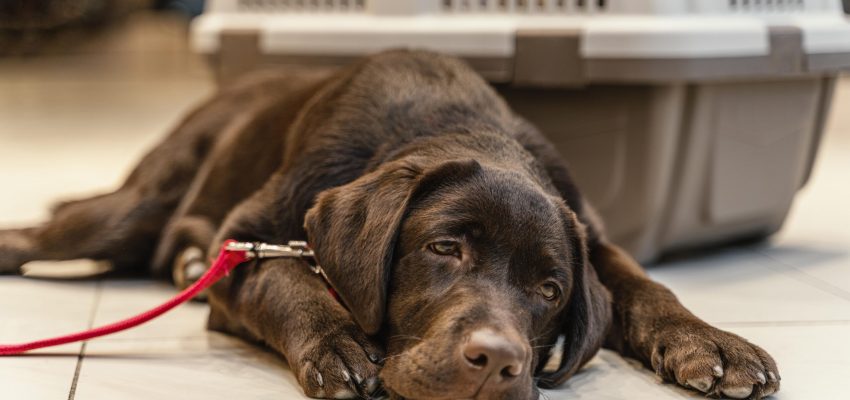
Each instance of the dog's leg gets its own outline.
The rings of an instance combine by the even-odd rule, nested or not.
[[[81,200],[66,202],[56,207],[49,221],[41,226],[27,229],[0,231],[0,272],[15,272],[23,263],[34,260],[65,260],[81,258],[88,258],[111,261],[118,268],[145,268],[162,229],[189,185],[200,162],[195,154],[193,149],[174,147],[165,148],[161,146],[144,158],[124,184],[114,192]],[[167,141],[163,145],[172,144]]]
[[[19,272],[19,267],[25,263],[33,259],[34,255],[32,235],[33,229],[12,229],[10,230],[0,230],[0,274],[14,274]]]
[[[300,259],[269,259],[241,266],[210,289],[209,300],[211,307],[210,328],[229,332],[252,341],[261,341],[286,358],[303,390],[308,396],[330,398],[353,398],[367,395],[377,388],[379,367],[383,357],[382,348],[374,343],[354,321],[349,312],[330,295],[322,278],[311,271]],[[303,226],[303,217],[317,189],[302,181],[316,165],[302,162],[287,172],[274,173],[262,188],[234,209],[225,219],[208,252],[212,252],[226,239],[280,243],[290,240],[302,240],[306,238]]]
[[[379,364],[383,358],[383,352],[354,322],[348,311],[331,296],[321,278],[309,270],[302,261],[289,259],[271,259],[256,264],[239,267],[227,278],[213,287],[210,302],[212,309],[209,328],[232,333],[252,341],[261,341],[285,357],[307,396],[321,398],[365,398],[377,389]]]
[[[256,94],[241,100],[239,113],[222,132],[220,138],[199,171],[195,180],[167,225],[155,254],[152,267],[155,275],[164,277],[173,276],[177,287],[184,287],[197,280],[204,271],[204,260],[216,253],[205,253],[224,219],[234,207],[259,189],[281,164],[285,147],[286,131],[296,117],[306,101],[310,99],[327,76],[327,72],[320,71],[307,73],[302,71],[267,77],[258,76],[253,85],[257,85]]]
[[[51,219],[43,226],[25,229],[0,231],[0,272],[15,273],[23,263],[35,260],[65,260],[83,258],[110,260],[119,268],[144,264],[146,256],[152,249],[161,228],[176,202],[166,196],[145,196],[132,186],[123,188],[113,193],[82,200],[65,203],[57,207]]]
[[[591,262],[597,270],[600,279],[613,295],[614,323],[607,345],[627,356],[636,357],[666,380],[707,393],[735,398],[760,398],[778,391],[780,377],[775,362],[764,350],[740,337],[713,327],[696,317],[680,304],[671,291],[648,278],[640,265],[621,249],[611,244],[602,242],[590,249]]]
[[[111,193],[61,204],[55,208],[51,219],[41,226],[32,228],[0,231],[0,273],[15,273],[23,263],[35,260],[66,260],[80,258],[92,258],[112,261],[117,268],[145,269],[161,231],[191,183],[217,137],[228,116],[221,111],[225,105],[218,101],[211,101],[189,115],[174,132],[144,157],[119,189]]]
[[[177,287],[185,287],[198,279],[205,270],[206,252],[222,221],[233,207],[261,187],[280,164],[284,146],[281,126],[267,122],[283,115],[294,115],[293,109],[298,109],[288,102],[271,100],[260,102],[242,111],[241,115],[222,134],[166,227],[153,259],[152,268],[154,274],[163,277],[172,276]]]
[[[111,260],[118,267],[147,268],[161,233],[190,187],[198,187],[206,203],[200,206],[212,206],[222,218],[230,207],[245,196],[246,182],[253,185],[254,174],[247,178],[227,170],[215,170],[207,175],[211,179],[196,179],[205,160],[210,158],[214,149],[223,149],[215,155],[224,157],[226,167],[230,161],[250,163],[239,171],[253,171],[256,167],[265,167],[268,158],[257,159],[256,149],[275,149],[279,154],[281,145],[261,137],[230,135],[241,139],[230,146],[222,145],[220,139],[228,132],[233,132],[259,122],[266,132],[274,130],[280,137],[285,129],[285,118],[295,114],[309,90],[304,89],[325,75],[303,79],[296,75],[275,75],[251,78],[223,90],[216,96],[200,105],[186,117],[168,137],[144,157],[119,190],[109,194],[63,204],[56,209],[52,219],[43,226],[29,229],[0,231],[0,273],[14,273],[27,261],[44,259],[59,260],[90,258]],[[212,227],[194,232],[204,251],[215,229],[216,218],[212,218]],[[257,115],[261,112],[281,112],[277,121],[268,114]],[[289,110],[275,109],[269,105],[281,106],[290,105]],[[225,180],[223,176],[237,177],[237,182]],[[305,92],[296,96],[289,94],[297,89]],[[253,139],[252,145],[245,145],[244,138]],[[255,179],[265,179],[261,172]]]
[[[590,260],[603,284],[608,288],[613,297],[614,324],[605,345],[624,354],[638,359],[665,379],[702,392],[737,398],[759,398],[779,390],[779,375],[774,361],[764,350],[740,337],[713,327],[702,321],[685,309],[668,289],[650,279],[639,264],[621,249],[603,240],[601,224],[593,211],[584,201],[578,189],[573,183],[566,165],[554,147],[535,128],[521,120],[517,120],[517,138],[523,145],[544,167],[563,198],[587,226],[590,238]]]

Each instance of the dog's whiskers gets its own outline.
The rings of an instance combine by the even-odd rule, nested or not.
[[[384,357],[386,358],[381,359],[381,363],[385,362],[387,360],[398,357],[402,356],[404,354],[395,354],[397,355],[390,356]]]
[[[538,340],[543,339],[548,336],[551,331],[551,329],[548,330],[533,338],[528,341],[531,343],[533,343]]]
[[[391,340],[397,338],[401,339],[414,340],[421,341],[423,340],[421,337],[409,335],[395,335],[393,336],[392,336],[388,339]]]
[[[536,383],[535,386],[538,386],[541,382],[548,385],[549,385],[555,382],[553,380],[549,378],[544,376],[545,377],[536,377],[535,379]]]

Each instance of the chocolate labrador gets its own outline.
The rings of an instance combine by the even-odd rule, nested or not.
[[[267,259],[237,270],[210,290],[209,328],[263,343],[286,358],[307,396],[323,398],[349,398],[372,395],[380,386],[394,399],[537,399],[539,387],[556,387],[576,373],[603,345],[639,360],[665,379],[707,394],[737,398],[760,398],[778,391],[780,378],[775,363],[765,351],[742,338],[710,326],[686,310],[668,289],[652,281],[629,255],[606,239],[602,226],[570,178],[564,162],[538,130],[513,113],[489,85],[459,60],[427,52],[393,51],[375,55],[339,71],[286,70],[253,75],[225,89],[191,113],[161,144],[146,155],[118,191],[57,206],[51,220],[39,227],[0,231],[0,271],[15,273],[27,260],[91,258],[111,261],[117,269],[151,269],[160,276],[174,276],[179,286],[197,278],[207,257],[214,255],[224,239],[281,243],[291,240],[308,240],[327,276],[327,282],[296,259]],[[327,283],[338,293],[338,300],[328,294]]]

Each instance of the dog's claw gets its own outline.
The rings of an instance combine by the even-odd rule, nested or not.
[[[365,391],[367,394],[371,394],[375,393],[378,388],[379,382],[378,378],[373,377],[367,379],[364,386],[365,387]]]
[[[712,371],[715,377],[722,377],[724,374],[723,368],[719,365],[715,365],[717,366],[714,366]]]

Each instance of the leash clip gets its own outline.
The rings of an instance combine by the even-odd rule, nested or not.
[[[322,268],[315,263],[314,252],[305,241],[290,241],[285,245],[281,245],[258,242],[238,242],[234,241],[226,244],[225,250],[229,251],[244,252],[246,257],[250,259],[277,258],[297,258],[306,259],[312,271],[317,274],[323,274]]]

